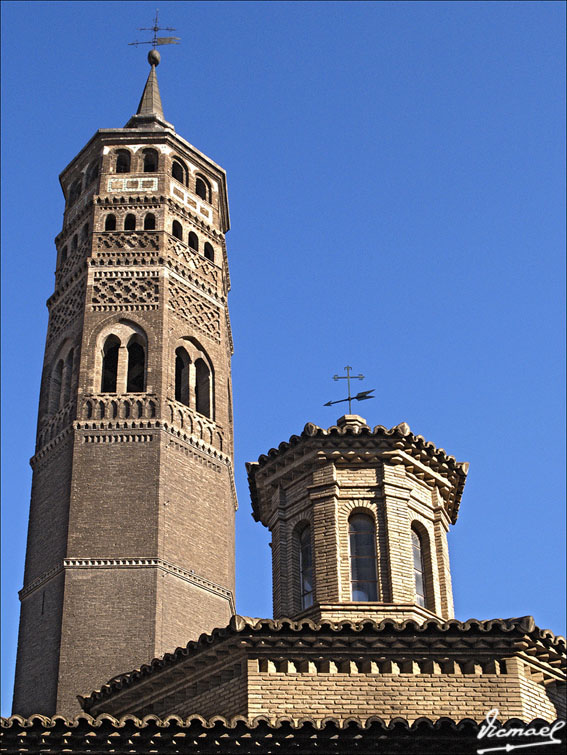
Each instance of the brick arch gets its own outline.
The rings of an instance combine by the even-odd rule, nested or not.
[[[439,584],[436,557],[434,523],[413,511],[410,511],[409,526],[410,550],[411,548],[411,531],[415,530],[418,534],[421,540],[424,565],[424,570],[426,598],[426,608],[435,613],[439,613],[440,605]]]
[[[339,579],[339,591],[340,601],[351,602],[348,521],[351,515],[358,513],[369,515],[373,519],[375,530],[376,568],[377,574],[378,600],[384,602],[386,595],[386,586],[387,582],[386,575],[382,574],[383,569],[379,568],[380,560],[380,535],[381,525],[378,515],[377,500],[368,499],[364,500],[350,500],[342,502],[337,513],[337,521],[340,563],[338,571]]]

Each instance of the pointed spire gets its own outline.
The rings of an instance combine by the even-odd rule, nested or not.
[[[160,55],[157,50],[153,49],[148,54],[148,61],[151,65],[151,69],[136,113],[126,124],[126,128],[147,127],[154,128],[173,127],[165,119],[162,106],[156,72],[156,67],[160,61]]]
[[[136,115],[156,115],[163,121],[164,117],[159,89],[156,72],[155,70],[160,61],[160,56],[158,50],[151,50],[148,55],[148,60],[151,65],[151,70],[146,83],[137,111]]]

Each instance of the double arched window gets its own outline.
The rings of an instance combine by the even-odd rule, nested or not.
[[[48,411],[49,415],[54,414],[66,405],[70,401],[71,397],[72,382],[74,362],[74,350],[72,347],[65,355],[58,358],[52,371],[49,382]]]
[[[124,392],[145,392],[146,370],[146,352],[144,339],[137,333],[129,338],[125,349],[121,349],[122,343],[119,337],[113,333],[105,338],[102,352],[101,393],[119,393]],[[125,381],[126,381],[119,386],[119,381]]]
[[[208,358],[202,349],[195,346],[190,340],[186,338],[187,347],[181,346],[175,350],[175,400],[188,406],[192,406],[197,412],[209,418],[213,418],[213,375]]]
[[[307,524],[297,531],[296,536],[297,536],[298,552],[299,557],[298,561],[299,571],[299,590],[301,611],[313,605],[313,557],[311,531],[311,527]]]
[[[376,535],[374,519],[367,514],[355,513],[349,517],[349,543],[351,590],[351,600],[356,601],[362,601],[366,602],[378,600],[376,561]]]

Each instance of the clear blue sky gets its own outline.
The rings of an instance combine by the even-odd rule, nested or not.
[[[340,414],[322,403],[342,397],[343,386],[330,378],[348,363],[368,377],[360,387],[375,388],[377,398],[359,406],[370,425],[409,422],[411,429],[471,465],[459,519],[449,538],[457,619],[534,615],[539,626],[564,634],[564,271],[565,5],[561,2],[300,2],[159,2],[161,22],[176,27],[183,44],[164,49],[158,74],[165,114],[178,133],[227,169],[232,222],[228,245],[232,284],[230,306],[235,344],[233,360],[237,482],[240,505],[237,521],[237,609],[245,615],[271,616],[269,533],[251,519],[244,464],[301,430],[307,421],[329,427]],[[3,407],[3,714],[9,714],[26,533],[39,384],[47,320],[46,300],[54,288],[55,238],[61,227],[63,203],[57,175],[99,128],[122,127],[136,108],[148,71],[146,49],[128,46],[154,18],[153,2],[6,2],[2,3],[3,224],[2,371]]]

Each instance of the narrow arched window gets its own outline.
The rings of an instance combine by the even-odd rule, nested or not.
[[[76,235],[74,235],[72,239],[71,245],[72,251],[76,251],[78,247],[78,236]]]
[[[189,404],[189,371],[190,359],[184,348],[178,347],[175,353],[175,399],[180,402],[188,406]]]
[[[206,242],[204,246],[204,253],[205,257],[211,261],[214,261],[214,250],[212,246],[209,242]]]
[[[83,242],[87,240],[88,235],[89,231],[89,227],[88,223],[84,225],[83,226],[81,230],[81,242]]]
[[[116,173],[129,173],[131,160],[130,152],[126,150],[119,150],[117,154],[116,161]]]
[[[172,165],[172,177],[179,182],[186,185],[186,170],[182,163],[177,160],[173,160]]]
[[[299,574],[300,600],[301,610],[305,609],[313,605],[313,564],[311,534],[311,527],[308,525],[303,528],[299,534]]]
[[[72,380],[73,368],[74,351],[72,348],[68,353],[65,362],[63,374],[64,376],[62,390],[62,405],[66,405],[70,401]]]
[[[82,188],[82,179],[78,179],[71,185],[69,200],[69,204],[73,204],[80,197]]]
[[[86,185],[90,185],[98,176],[98,162],[93,162],[89,167],[87,174]]]
[[[155,230],[156,224],[155,215],[152,213],[147,213],[144,218],[144,230]]]
[[[174,220],[172,223],[172,235],[178,239],[182,239],[183,234],[181,225],[178,221]]]
[[[196,387],[196,411],[208,417],[211,417],[211,386],[210,371],[208,366],[202,358],[195,361]]]
[[[59,410],[61,401],[61,395],[64,367],[64,363],[61,358],[57,363],[52,373],[49,388],[49,413],[54,414]]]
[[[62,264],[66,261],[67,257],[67,246],[64,246],[61,251],[60,258],[60,264]]]
[[[415,584],[416,602],[419,606],[426,607],[426,593],[425,576],[424,559],[422,538],[418,532],[412,526],[411,534],[412,542],[413,562],[414,580]]]
[[[116,229],[116,216],[113,214],[108,214],[105,219],[105,226],[104,230],[107,231],[115,231]]]
[[[349,520],[349,538],[351,582],[351,595],[353,601],[378,601],[376,568],[375,527],[373,519],[365,514],[353,514]]]
[[[193,232],[189,233],[188,241],[190,248],[194,249],[194,250],[198,251],[199,247],[199,243],[197,235]]]
[[[196,179],[195,191],[198,196],[202,199],[208,202],[210,201],[210,191],[208,183],[204,178],[198,176]]]
[[[158,156],[156,151],[152,149],[144,150],[144,156],[143,171],[146,173],[152,173],[157,171],[158,161]]]
[[[124,230],[127,231],[132,231],[136,229],[136,219],[135,215],[131,214],[127,214],[124,221]]]
[[[127,392],[143,392],[145,389],[145,351],[143,346],[136,340],[131,340],[128,346],[128,361],[127,384]]]
[[[101,392],[116,392],[117,382],[118,359],[120,343],[116,336],[112,335],[106,339],[103,349],[103,357],[101,383]]]

